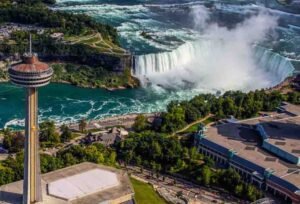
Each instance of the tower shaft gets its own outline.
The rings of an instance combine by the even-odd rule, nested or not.
[[[37,98],[38,94],[36,88],[27,88],[26,101],[26,108],[25,137],[25,143],[24,166],[24,175],[23,198],[23,204],[30,204],[42,201],[42,195],[41,176],[40,165],[39,150],[38,127],[37,114],[38,106],[38,102]]]

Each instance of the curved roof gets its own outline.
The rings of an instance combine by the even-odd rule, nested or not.
[[[48,64],[44,63],[39,61],[37,56],[35,55],[24,55],[24,59],[22,63],[16,64],[11,67],[11,69],[17,72],[23,72],[27,73],[42,72],[47,71],[49,68]]]

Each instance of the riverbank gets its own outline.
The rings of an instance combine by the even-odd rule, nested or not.
[[[280,83],[268,89],[265,89],[266,92],[278,91],[283,94],[285,94],[290,93],[296,91],[300,91],[300,74],[294,76],[288,77],[283,81]]]
[[[140,83],[139,79],[131,75],[131,70],[129,67],[122,72],[112,72],[102,68],[103,67],[91,67],[86,65],[66,63],[62,62],[49,62],[48,64],[53,67],[54,73],[51,82],[57,83],[68,84],[84,88],[100,88],[105,89],[109,91],[122,90],[129,88],[135,88],[140,87]],[[2,67],[0,70],[0,82],[8,82],[9,80],[8,76],[7,67]]]
[[[55,72],[52,82],[66,83],[86,88],[103,88],[109,90],[116,90],[128,88],[134,88],[139,86],[139,80],[131,75],[132,59],[132,55],[126,50],[122,48],[118,40],[118,35],[117,31],[113,26],[100,23],[88,16],[84,14],[77,15],[66,12],[60,12],[49,8],[48,1],[41,0],[40,2],[16,2],[13,4],[9,1],[4,4],[0,4],[0,14],[5,17],[0,19],[1,22],[0,27],[0,66],[1,70],[0,77],[0,81],[8,81],[7,65],[15,62],[19,62],[24,51],[28,49],[29,32],[32,38],[32,50],[39,55],[41,61],[52,64]],[[34,16],[42,16],[38,19]],[[27,17],[23,18],[25,12]],[[15,12],[17,15],[10,15]],[[61,19],[58,22],[54,19]],[[80,24],[74,22],[81,22]]]
[[[109,117],[103,119],[97,120],[91,120],[87,121],[86,130],[86,131],[90,131],[92,130],[96,131],[98,130],[105,129],[113,127],[123,127],[127,129],[130,129],[134,123],[136,118],[136,117],[141,114],[133,113],[132,114],[128,114],[124,115]],[[158,112],[156,113],[145,113],[143,114],[147,119],[148,122],[152,123],[155,117],[157,117],[161,114]],[[76,123],[72,123],[68,124],[69,128],[76,131],[79,131],[79,124],[77,121]]]

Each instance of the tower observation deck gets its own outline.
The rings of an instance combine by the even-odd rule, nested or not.
[[[30,40],[30,52],[23,54],[23,60],[21,63],[15,64],[9,67],[8,71],[11,82],[16,85],[26,88],[26,106],[25,129],[25,143],[24,166],[23,198],[23,204],[30,204],[43,201],[42,200],[41,173],[40,168],[39,150],[38,127],[38,93],[37,88],[49,84],[51,78],[53,73],[53,69],[46,64],[39,61],[36,54],[32,53],[31,48],[31,37]]]

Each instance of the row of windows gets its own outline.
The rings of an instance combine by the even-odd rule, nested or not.
[[[50,75],[54,72],[53,71],[51,68],[44,71],[38,72],[21,72],[11,69],[9,69],[9,73],[12,74],[21,75],[19,74],[26,76],[30,76],[43,75],[45,74]]]
[[[46,79],[50,80],[51,76],[46,76],[42,78],[22,78],[18,76],[19,77],[11,76],[12,80],[27,81],[33,81],[48,80]]]
[[[12,82],[19,85],[30,86],[41,86],[46,85],[51,81],[49,80],[37,83],[32,82],[34,83],[29,83],[23,82],[25,83],[21,82],[12,80]]]
[[[239,172],[240,169],[241,171],[242,172],[248,176],[246,178],[252,177],[252,171],[249,169],[241,165],[236,163],[236,162],[231,161],[231,167],[235,169]],[[225,159],[222,157],[220,157],[216,154],[219,154],[215,151],[209,149],[211,148],[207,148],[207,146],[202,145],[198,145],[200,146],[200,149],[203,153],[206,152],[208,156],[212,156],[217,157],[222,161]],[[284,195],[288,197],[290,196],[286,194],[282,194]],[[263,180],[259,181],[261,182],[265,181]],[[268,188],[271,188],[269,185]],[[229,161],[227,160],[226,160],[227,162]],[[275,191],[274,188],[273,190]],[[261,185],[260,187],[262,187]],[[214,153],[211,153],[212,152]]]

